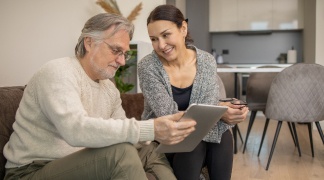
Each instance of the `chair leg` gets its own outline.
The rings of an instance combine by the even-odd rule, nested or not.
[[[241,132],[239,128],[239,126],[237,126],[237,131],[239,135],[240,139],[243,145],[243,142],[244,144]]]
[[[295,147],[297,146],[296,143],[296,142],[293,132],[291,125],[291,123],[289,122],[287,122],[291,135],[294,143]]]
[[[265,124],[263,132],[261,141],[260,146],[258,151],[258,155],[259,157],[260,153],[263,143],[266,132],[268,127],[269,121],[271,119],[267,118]]]
[[[282,124],[282,121],[278,121],[278,123],[276,131],[273,142],[270,153],[268,161],[266,168],[266,170],[268,170],[272,157],[277,141],[279,134]]]
[[[251,111],[251,114],[249,122],[246,136],[244,145],[243,149],[243,153],[244,155],[245,151],[249,135],[255,119],[257,111]]]
[[[308,127],[310,141],[312,156],[313,158],[314,156],[313,141],[312,132],[312,124],[311,123],[307,123]]]
[[[301,156],[301,152],[298,139],[297,133],[294,121],[292,124],[293,130],[295,137],[297,147],[299,155],[300,158]]]
[[[234,143],[234,154],[238,153],[237,152],[237,125],[236,125],[232,128]]]
[[[316,125],[321,138],[324,145],[324,137],[322,129],[319,122],[315,122]]]

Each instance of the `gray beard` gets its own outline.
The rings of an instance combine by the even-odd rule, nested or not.
[[[93,61],[93,56],[90,60],[90,64],[94,71],[99,75],[100,79],[100,80],[109,79],[113,78],[115,75],[116,71],[114,72],[109,72],[105,69],[100,67]]]

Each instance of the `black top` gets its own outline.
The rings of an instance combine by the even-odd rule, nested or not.
[[[184,111],[188,108],[193,85],[188,86],[190,87],[183,88],[179,88],[171,85],[172,89],[173,98],[175,102],[176,102],[178,106],[178,110],[180,111]]]

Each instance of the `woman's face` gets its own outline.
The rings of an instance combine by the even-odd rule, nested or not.
[[[182,53],[186,50],[185,42],[185,38],[187,34],[187,24],[184,20],[182,24],[182,25],[179,29],[176,25],[176,24],[170,21],[162,20],[157,20],[159,21],[155,21],[148,24],[148,33],[150,37],[152,44],[153,47],[155,51],[159,56],[161,58],[167,61],[172,61],[177,60]]]

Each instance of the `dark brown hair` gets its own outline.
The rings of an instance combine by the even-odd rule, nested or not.
[[[178,28],[181,28],[183,21],[189,22],[184,17],[182,13],[179,9],[172,5],[159,5],[161,6],[157,6],[150,14],[147,19],[147,25],[152,22],[159,20],[163,20],[170,21],[174,23],[175,23]],[[190,31],[187,31],[187,35],[185,38],[185,42],[186,46],[193,44],[193,39],[190,37],[189,32]]]

